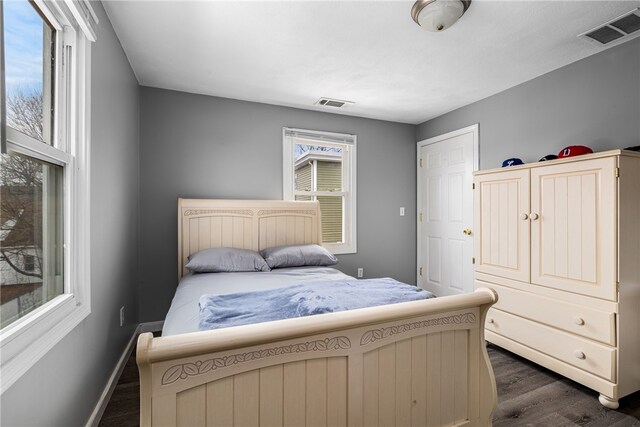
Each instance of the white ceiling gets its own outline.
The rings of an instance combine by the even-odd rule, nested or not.
[[[486,97],[603,50],[598,46],[577,38],[579,34],[640,6],[640,0],[612,1],[508,1],[474,0],[466,14],[451,28],[441,33],[429,33],[417,26],[410,17],[411,1],[103,1],[104,6],[141,85],[309,109],[416,124]],[[356,102],[343,111],[312,105],[322,96]]]

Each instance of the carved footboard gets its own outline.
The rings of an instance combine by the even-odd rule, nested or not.
[[[492,290],[480,289],[471,294],[398,304],[175,336],[155,338],[149,333],[139,336],[137,355],[141,387],[141,426],[147,426],[366,426],[489,425],[496,402],[495,382],[484,344],[484,319],[489,306],[498,299]]]

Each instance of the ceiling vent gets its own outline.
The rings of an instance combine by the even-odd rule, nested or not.
[[[578,37],[584,39],[600,46],[618,44],[636,37],[640,35],[640,7],[586,32],[579,35]]]
[[[354,102],[334,99],[323,97],[318,100],[315,104],[316,105],[327,107],[336,108],[344,108],[350,105],[354,105]]]

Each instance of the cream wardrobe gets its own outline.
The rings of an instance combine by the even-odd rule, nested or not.
[[[599,392],[599,400],[605,407],[618,408],[618,399],[640,389],[640,153],[615,150],[576,157],[477,172],[474,177],[475,287],[491,287],[499,293],[499,300],[489,312],[486,325],[486,339]]]

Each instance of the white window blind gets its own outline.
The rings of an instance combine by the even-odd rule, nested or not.
[[[287,137],[308,140],[312,141],[327,142],[350,144],[355,144],[356,140],[356,135],[337,133],[317,131],[313,131],[293,128],[284,128],[284,136]]]

